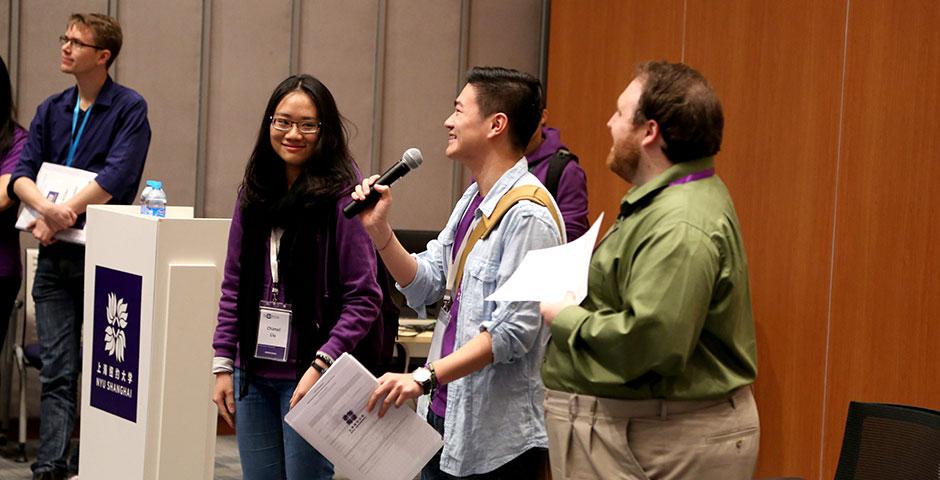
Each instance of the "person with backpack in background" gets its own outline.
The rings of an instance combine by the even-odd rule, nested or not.
[[[543,98],[539,128],[533,134],[526,148],[525,156],[528,162],[530,172],[536,176],[554,198],[564,219],[567,241],[573,241],[585,233],[589,228],[588,215],[588,200],[586,175],[578,161],[578,157],[574,154],[562,143],[560,133],[557,129],[546,126],[548,114]]]

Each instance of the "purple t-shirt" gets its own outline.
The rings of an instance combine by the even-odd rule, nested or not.
[[[16,219],[16,205],[0,213],[0,278],[21,278],[21,271],[19,233],[14,227]],[[28,137],[27,131],[19,127],[15,127],[12,142],[9,149],[0,157],[0,175],[12,174],[19,161],[20,155]]]
[[[450,320],[444,332],[441,349],[441,359],[454,351],[456,336],[456,326],[460,303],[460,288],[454,294],[453,302],[450,311]],[[474,217],[474,213],[483,201],[483,197],[478,194],[471,202],[467,208],[455,232],[455,241],[451,253],[452,261],[457,262],[456,255]],[[435,392],[430,408],[437,416],[444,417],[446,411],[447,385],[441,385]]]

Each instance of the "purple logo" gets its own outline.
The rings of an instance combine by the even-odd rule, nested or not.
[[[137,413],[137,400],[140,342],[140,315],[142,280],[140,276],[96,265],[93,315],[91,388],[90,397],[91,406],[136,423]]]
[[[349,411],[343,415],[343,419],[346,424],[348,428],[348,432],[351,434],[355,432],[359,426],[363,423],[367,416],[361,415],[356,415],[353,411]]]

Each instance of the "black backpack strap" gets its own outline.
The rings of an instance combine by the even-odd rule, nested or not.
[[[566,149],[562,148],[557,151],[548,161],[549,161],[545,184],[546,188],[553,197],[557,197],[557,193],[560,180],[562,174],[569,161],[577,160],[577,156]]]

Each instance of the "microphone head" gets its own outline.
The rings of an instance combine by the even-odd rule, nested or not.
[[[401,162],[408,166],[409,170],[413,170],[417,168],[421,165],[423,161],[423,157],[421,151],[417,148],[412,147],[405,151],[402,157]]]

